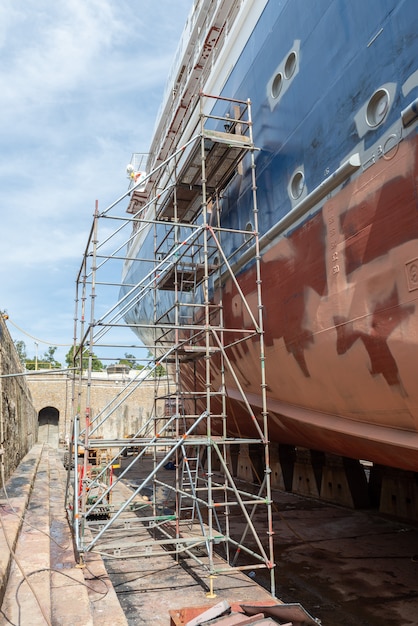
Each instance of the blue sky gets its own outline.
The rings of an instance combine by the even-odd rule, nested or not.
[[[185,22],[192,5],[192,0],[136,0],[66,0],[60,3],[49,0],[2,0],[0,7],[0,141],[2,157],[0,165],[1,215],[0,280],[0,308],[9,314],[8,327],[13,339],[25,341],[28,358],[32,358],[37,350],[41,356],[50,346],[58,346],[56,357],[63,362],[73,337],[75,282],[92,221],[95,200],[103,209],[127,190],[126,166],[133,152],[147,152],[169,69]]]

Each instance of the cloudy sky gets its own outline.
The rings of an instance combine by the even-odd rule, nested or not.
[[[103,209],[127,190],[126,166],[134,152],[147,152],[166,79],[183,27],[192,4],[191,0],[68,0],[62,3],[51,0],[2,0],[0,7],[0,141],[2,157],[0,163],[1,216],[0,265],[0,309],[9,315],[8,327],[14,340],[24,340],[28,358],[32,358],[38,349],[40,357],[50,346],[58,346],[56,357],[63,362],[73,338],[75,283],[91,224],[96,198]]]

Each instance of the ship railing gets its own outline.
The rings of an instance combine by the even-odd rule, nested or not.
[[[221,53],[232,27],[241,9],[241,3],[221,0],[216,3],[206,2],[201,4],[199,15],[204,15],[204,22],[197,19],[195,11],[191,17],[194,26],[188,30],[190,41],[194,41],[190,32],[194,30],[198,39],[198,44],[188,47],[183,40],[178,49],[183,51],[181,58],[179,52],[176,56],[176,61],[170,73],[162,106],[157,116],[157,122],[155,130],[161,125],[158,135],[162,138],[160,142],[151,152],[149,162],[154,163],[156,158],[162,154],[165,137],[181,105],[183,117],[180,126],[176,131],[179,138],[183,135],[195,109],[195,103],[193,93],[197,84],[203,88],[209,75]],[[216,42],[210,50],[210,54],[205,58],[202,54],[207,52],[205,45],[212,29],[217,32]],[[193,90],[188,90],[187,86],[193,80]],[[216,13],[217,20],[212,19]],[[223,3],[222,9],[218,6]]]

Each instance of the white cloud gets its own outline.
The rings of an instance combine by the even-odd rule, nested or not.
[[[72,343],[75,281],[90,229],[96,198],[102,210],[126,191],[127,185],[125,167],[132,152],[147,150],[167,75],[186,17],[192,4],[191,0],[142,0],[138,3],[108,0],[3,0],[0,4],[0,120],[0,143],[3,157],[0,161],[0,209],[2,217],[2,245],[0,249],[0,309],[7,309],[11,320],[30,335],[50,343]],[[25,341],[29,347],[34,341],[10,325],[12,336]]]
[[[1,100],[9,99],[13,105],[20,104],[13,99],[18,95],[22,105],[35,104],[41,99],[48,101],[62,92],[67,93],[87,81],[95,63],[127,27],[114,13],[111,3],[105,1],[87,0],[67,0],[64,4],[47,0],[24,4],[20,3],[20,12],[15,8],[7,13],[3,8],[1,17],[10,25],[7,34],[3,33],[3,51],[7,60],[1,73],[2,82],[6,87]]]

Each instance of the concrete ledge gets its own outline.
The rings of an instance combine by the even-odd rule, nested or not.
[[[31,626],[43,626],[50,621],[51,611],[50,584],[50,551],[49,528],[49,469],[47,459],[47,451],[42,446],[42,453],[37,469],[27,508],[24,512],[24,520],[19,533],[14,557],[9,574],[7,586],[2,608],[5,619],[15,624],[31,624]]]
[[[67,574],[73,579],[65,581],[56,571],[52,576],[51,587],[52,604],[54,623],[64,626],[115,626],[127,626],[128,623],[114,588],[108,576],[103,560],[99,554],[89,553],[84,555],[85,568],[78,568],[75,562],[71,530],[64,509],[64,495],[67,473],[60,462],[56,462],[54,469],[51,468],[51,485],[54,481],[56,486],[51,497],[51,519],[54,525],[54,532],[51,524],[51,533],[62,543],[68,543],[68,548],[64,553],[58,549],[60,564],[56,563],[54,554],[55,548],[51,545],[51,564],[55,564],[56,569],[64,569],[63,573]],[[57,454],[54,452],[57,461]]]
[[[94,626],[88,593],[82,570],[76,566],[71,532],[64,507],[66,478],[67,474],[56,450],[49,449],[50,515],[50,531],[51,541],[50,545],[51,585],[51,609],[52,623],[61,626]]]
[[[64,626],[127,626],[127,621],[112,584],[109,579],[100,555],[88,555],[88,562],[82,570],[76,564],[71,531],[64,506],[66,475],[59,451],[45,444],[37,444],[30,451],[7,482],[0,496],[0,604],[4,614],[0,616],[0,624],[22,623],[40,626],[49,623]],[[28,588],[28,578],[33,586]],[[20,566],[24,572],[24,581]]]
[[[0,606],[3,600],[11,567],[12,559],[9,546],[15,551],[17,541],[22,524],[22,517],[27,507],[30,496],[33,486],[43,447],[42,444],[36,444],[24,458],[15,471],[6,483],[6,488],[7,498],[2,485],[0,492],[0,514],[1,518],[0,529]]]
[[[92,613],[94,626],[128,626],[128,621],[122,608],[101,556],[94,553],[87,553],[85,557],[86,568],[82,570],[84,574],[85,581],[88,586],[88,593],[90,600],[90,608]]]

